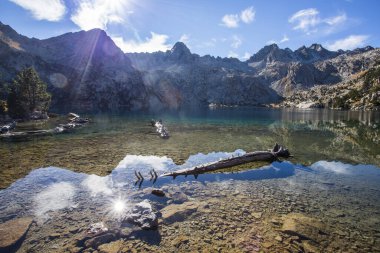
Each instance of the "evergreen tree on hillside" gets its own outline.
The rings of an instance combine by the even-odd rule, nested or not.
[[[8,107],[8,114],[13,118],[30,118],[30,115],[35,111],[39,111],[46,112],[48,109],[50,104],[51,96],[50,94],[46,92],[47,85],[40,79],[34,68],[30,67],[23,70],[19,73],[13,81],[9,88],[9,92],[7,101]]]
[[[7,89],[7,85],[4,83],[0,83],[0,116],[1,116],[6,114],[8,110],[7,108],[7,104],[6,100],[8,93]],[[1,75],[0,77],[1,79]]]

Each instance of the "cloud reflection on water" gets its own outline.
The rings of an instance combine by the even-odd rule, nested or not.
[[[39,193],[34,197],[35,215],[40,218],[47,218],[49,217],[47,213],[49,211],[54,211],[69,207],[73,207],[74,205],[73,199],[75,195],[76,191],[76,187],[70,183],[66,182],[61,182],[57,183],[54,183],[47,187],[46,189]]]
[[[108,176],[104,177],[99,176],[95,175],[89,175],[82,181],[81,185],[85,187],[88,191],[90,191],[92,197],[95,197],[100,194],[109,195],[113,194],[112,193],[110,178]]]
[[[241,155],[245,153],[242,149],[234,152],[213,152],[209,154],[199,154],[193,155],[182,165],[176,165],[171,158],[165,157],[127,155],[112,172],[110,175],[103,177],[95,175],[88,175],[54,167],[43,168],[35,170],[24,178],[17,181],[7,189],[0,191],[0,203],[6,203],[7,207],[0,210],[0,218],[15,213],[24,213],[32,210],[32,214],[41,219],[49,218],[49,211],[55,211],[78,206],[82,208],[97,205],[103,205],[108,206],[115,211],[126,208],[133,202],[129,195],[137,190],[134,185],[135,178],[134,170],[140,171],[146,178],[142,187],[150,187],[154,184],[149,179],[149,171],[154,168],[159,173],[219,160],[232,156]],[[187,181],[199,181],[207,184],[213,182],[228,185],[233,185],[235,180],[258,180],[278,178],[286,178],[290,188],[302,187],[304,181],[298,177],[295,171],[316,172],[316,178],[320,171],[329,174],[341,174],[352,176],[368,176],[370,172],[378,176],[378,168],[374,166],[362,165],[358,166],[336,162],[319,161],[308,167],[293,164],[288,162],[276,162],[254,169],[229,173],[215,173],[199,175],[197,179],[193,177],[177,177],[174,181],[170,178],[159,178],[154,186],[158,188],[167,184],[180,184]],[[120,193],[125,194],[120,198]],[[322,186],[327,184],[323,182]]]
[[[350,170],[352,166],[353,165],[347,164],[345,164],[341,162],[337,162],[331,161],[333,162],[323,161],[318,161],[310,166],[310,168],[318,170],[319,169],[323,170],[327,170],[333,172],[337,174],[351,174]]]

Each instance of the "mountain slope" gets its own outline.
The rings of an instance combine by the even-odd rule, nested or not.
[[[9,26],[0,23],[0,81],[9,82],[23,67],[34,66],[44,81],[48,83],[48,89],[53,95],[52,107],[58,110],[100,110],[104,111],[115,110],[119,111],[141,109],[177,108],[185,106],[202,106],[211,104],[238,105],[259,105],[281,102],[282,96],[288,97],[300,91],[319,85],[333,85],[349,79],[354,74],[374,66],[374,59],[380,56],[380,50],[368,47],[351,51],[332,52],[315,43],[309,47],[302,47],[294,51],[290,49],[281,49],[275,44],[266,46],[244,62],[234,58],[223,58],[193,54],[183,43],[177,42],[172,49],[165,52],[147,53],[123,53],[106,33],[99,29],[69,33],[43,40],[31,39],[19,34]]]
[[[52,108],[67,110],[73,109],[88,110],[119,110],[145,107],[145,88],[141,85],[142,81],[141,74],[132,67],[129,60],[107,35],[104,31],[96,29],[85,32],[70,33],[44,40],[30,39],[18,34],[8,26],[0,24],[0,55],[1,59],[0,66],[0,71],[2,79],[9,82],[23,67],[34,66],[44,81],[48,83],[48,90],[53,93]]]
[[[350,78],[340,83],[333,85],[324,85],[312,87],[310,90],[297,92],[283,101],[281,105],[285,107],[312,108],[327,108],[340,109],[363,110],[380,110],[380,57],[374,66],[367,70],[360,71],[359,73],[350,76]]]

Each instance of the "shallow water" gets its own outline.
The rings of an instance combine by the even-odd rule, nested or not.
[[[77,252],[86,251],[85,246],[79,243],[85,230],[90,224],[102,221],[110,227],[118,226],[119,213],[115,211],[115,201],[122,201],[127,208],[144,199],[149,199],[157,212],[169,207],[178,208],[177,204],[190,203],[198,208],[184,219],[171,223],[161,221],[157,231],[134,231],[129,236],[98,247],[98,251],[109,252],[126,251],[159,252],[198,251],[213,252],[380,252],[380,162],[380,118],[378,113],[319,110],[301,111],[246,108],[225,108],[225,109],[146,115],[137,114],[121,115],[92,115],[93,123],[73,133],[21,141],[9,140],[0,142],[1,156],[1,184],[5,189],[0,191],[0,218],[2,222],[20,217],[31,216],[35,221],[22,244],[17,248],[21,252]],[[203,174],[196,177],[159,178],[154,182],[149,180],[149,171],[154,168],[158,174],[242,154],[246,151],[269,149],[276,142],[285,145],[295,157],[288,161],[244,166],[221,173]],[[288,220],[302,221],[321,225],[303,232],[308,238],[282,231]],[[149,118],[162,118],[171,133],[171,138],[164,140],[157,137],[149,124]],[[161,188],[169,197],[161,198],[149,194],[152,188]],[[134,170],[140,171],[146,179],[141,185],[135,183]],[[46,128],[50,126],[42,124],[36,128]]]

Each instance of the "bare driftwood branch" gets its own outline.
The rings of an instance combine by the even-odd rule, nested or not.
[[[263,161],[272,162],[278,160],[279,157],[286,158],[290,157],[289,151],[276,143],[272,150],[268,151],[258,151],[247,153],[241,156],[238,156],[225,159],[216,162],[205,164],[190,168],[178,170],[173,172],[166,173],[160,176],[173,176],[173,178],[180,175],[196,175],[217,170],[231,167],[251,162],[258,161]]]

